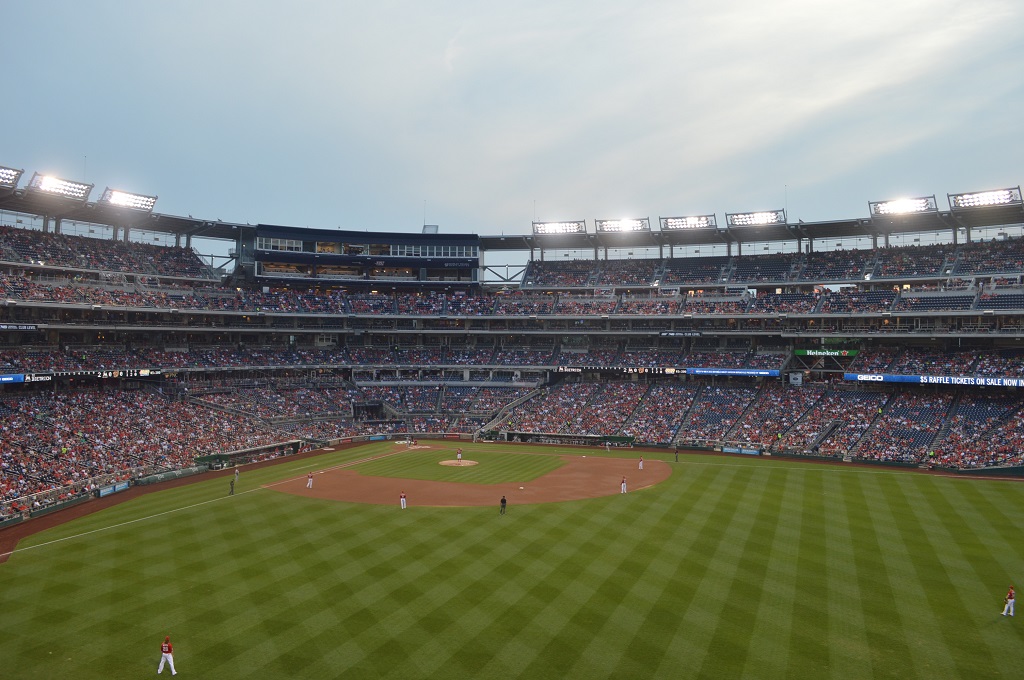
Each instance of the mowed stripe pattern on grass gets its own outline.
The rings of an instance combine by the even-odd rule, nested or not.
[[[493,508],[397,508],[346,504],[257,491],[14,555],[0,571],[0,659],[21,678],[83,677],[126,678],[154,672],[161,636],[171,633],[182,677],[429,678],[701,677],[712,678],[1024,677],[1024,640],[1016,621],[998,616],[1002,594],[1023,563],[1017,528],[1024,515],[1024,485],[774,462],[685,457],[669,481],[641,492],[577,502],[511,507],[504,518]],[[141,499],[93,517],[79,528],[139,516],[147,509],[223,496],[223,481],[215,480]],[[285,469],[242,476],[242,484],[264,482]],[[530,465],[537,456],[506,456]]]

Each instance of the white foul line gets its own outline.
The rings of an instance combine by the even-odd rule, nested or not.
[[[262,489],[300,479],[302,477],[295,477],[264,485],[258,488],[228,495],[189,505],[108,526],[26,547],[20,547],[8,552],[0,553],[0,558],[7,557],[16,553],[42,547],[69,540],[155,518],[219,501],[225,500],[233,495],[241,495],[258,491]],[[372,460],[391,456],[402,452],[401,451],[387,453],[341,464],[323,469],[328,470],[340,469]]]

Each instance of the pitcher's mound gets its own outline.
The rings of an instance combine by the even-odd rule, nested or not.
[[[474,466],[478,464],[478,461],[466,460],[443,460],[445,461],[440,461],[439,465],[448,466]]]

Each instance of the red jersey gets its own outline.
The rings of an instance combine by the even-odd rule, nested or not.
[[[169,654],[173,652],[173,645],[169,642],[161,643],[161,652],[165,654]]]
[[[1007,601],[1008,600],[1014,600],[1015,598],[1015,592],[1013,587],[1010,587],[1006,596]]]

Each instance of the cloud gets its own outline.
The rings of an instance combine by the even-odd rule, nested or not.
[[[693,2],[527,2],[494,6],[442,0],[436,3],[310,3],[299,8],[273,3],[220,3],[198,10],[143,5],[123,14],[108,4],[89,16],[50,24],[29,2],[6,15],[21,37],[0,47],[11,55],[10,86],[30,112],[17,121],[23,140],[49,139],[46,155],[67,153],[73,168],[87,153],[91,165],[145,168],[138,146],[118,144],[123,137],[146,139],[145,156],[153,160],[145,190],[161,193],[161,204],[194,214],[208,208],[227,219],[374,228],[420,220],[424,198],[440,223],[483,232],[528,228],[535,199],[542,218],[695,213],[778,206],[788,184],[791,195],[830,194],[815,212],[821,219],[843,217],[871,198],[854,192],[875,190],[874,177],[900,183],[896,170],[936,178],[933,147],[955,150],[979,164],[956,140],[978,138],[977,125],[1006,137],[979,175],[1000,170],[1010,183],[1019,183],[1020,142],[1015,123],[1024,113],[1017,71],[1024,6],[1010,0],[931,0],[836,2],[808,0]],[[42,144],[12,139],[0,163],[31,167]],[[49,49],[19,59],[13,45],[46,43]],[[71,62],[90,77],[69,80],[60,75]],[[40,83],[62,81],[61,98]],[[51,130],[75,130],[55,141]],[[136,84],[127,98],[119,85]]]

